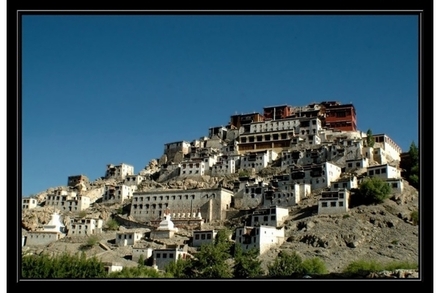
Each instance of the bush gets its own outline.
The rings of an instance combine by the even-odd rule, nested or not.
[[[391,193],[391,188],[385,181],[378,177],[372,177],[370,178],[365,178],[361,183],[359,187],[359,191],[363,198],[366,204],[371,204],[371,203],[375,204],[382,203],[387,199],[388,199]]]
[[[107,224],[107,228],[110,230],[114,230],[115,231],[119,229],[119,224],[116,220],[112,218],[113,219],[109,219],[106,224]]]
[[[373,272],[386,271],[393,271],[399,269],[418,269],[418,263],[411,263],[406,261],[400,262],[391,262],[386,264],[375,261],[358,260],[351,263],[344,269],[343,273],[356,274],[369,273]]]
[[[303,273],[302,260],[300,256],[295,252],[289,253],[285,251],[281,251],[277,258],[268,267],[268,276],[274,278],[291,277]]]
[[[418,225],[419,223],[419,215],[418,211],[413,211],[410,215],[412,221],[414,225]]]
[[[325,274],[328,272],[326,266],[324,262],[321,258],[315,257],[313,258],[307,259],[303,261],[302,265],[304,274]]]

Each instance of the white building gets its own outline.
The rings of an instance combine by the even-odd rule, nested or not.
[[[44,225],[42,230],[38,231],[32,231],[28,233],[26,240],[26,245],[46,245],[50,243],[54,242],[66,236],[66,228],[61,219],[61,216],[57,213],[53,213],[51,219],[48,224]]]
[[[384,134],[374,134],[373,137],[375,141],[374,148],[380,147],[381,148],[385,151],[386,155],[390,157],[391,160],[400,161],[400,154],[402,153],[402,149],[388,136]]]
[[[200,247],[205,244],[208,244],[213,243],[218,232],[217,230],[212,229],[210,230],[193,230],[192,237],[192,247]]]
[[[184,155],[189,153],[192,144],[186,141],[178,141],[176,142],[168,143],[164,144],[164,153],[167,157],[167,162],[181,163],[180,162]],[[177,156],[175,155],[180,154]]]
[[[289,216],[289,210],[286,208],[275,206],[264,208],[259,208],[254,211],[251,216],[251,226],[258,226],[262,225],[266,226],[281,227],[283,226],[284,222]]]
[[[391,187],[392,194],[401,194],[404,190],[403,178],[392,178],[390,179],[386,179],[387,184]]]
[[[230,157],[226,155],[218,157],[218,161],[214,164],[212,165],[211,170],[211,175],[214,176],[220,176],[228,174],[233,174],[236,172],[235,159],[234,157]]]
[[[401,176],[400,169],[394,167],[387,164],[382,164],[384,165],[377,165],[369,166],[367,169],[367,175],[370,177],[376,176],[385,179],[396,179],[401,178]]]
[[[269,163],[271,163],[277,158],[278,154],[275,152],[271,150],[264,150],[266,151],[261,151],[251,152],[245,153],[243,157],[242,158],[240,165],[240,169],[252,169],[256,171],[254,172],[257,172],[267,167]]]
[[[160,270],[164,270],[167,265],[172,262],[177,262],[178,259],[187,259],[192,256],[188,253],[188,245],[168,245],[166,248],[154,249],[152,253],[153,261],[153,266]]]
[[[350,192],[346,189],[340,189],[337,191],[322,191],[320,199],[318,203],[318,214],[332,214],[343,213],[348,212],[349,208],[349,202]]]
[[[64,190],[59,190],[54,194],[50,194],[46,196],[46,201],[45,205],[54,207],[62,211],[77,212],[82,211],[90,207],[91,200],[89,196],[77,195],[77,193],[72,191],[68,192]]]
[[[138,230],[136,229],[132,229],[134,230],[117,231],[115,241],[116,245],[120,246],[124,246],[133,245],[142,239],[142,238],[145,233],[145,231]]]
[[[122,180],[128,175],[133,175],[134,173],[134,168],[132,165],[124,164],[126,163],[122,163],[118,165],[108,164],[107,167],[105,175],[106,180],[107,179],[111,179]]]
[[[110,202],[114,202],[121,203],[125,201],[127,199],[131,199],[133,195],[133,194],[137,189],[138,188],[133,185],[117,184],[118,185],[111,184],[107,184],[104,188],[103,201]]]
[[[338,166],[330,162],[325,162],[321,164],[316,164],[304,166],[291,166],[290,170],[293,183],[299,184],[303,183],[307,183],[311,185],[311,190],[322,188],[330,187],[331,182],[338,180],[341,174],[341,167]]]
[[[256,248],[261,255],[266,252],[270,249],[280,246],[284,241],[284,227],[279,229],[275,227],[271,226],[260,226],[256,227],[246,226],[238,227],[235,232],[235,243],[241,245],[243,251],[247,251],[251,249]]]
[[[172,189],[136,192],[133,195],[130,214],[134,219],[141,222],[145,222],[160,219],[162,218],[166,210],[177,211],[187,211],[191,214],[200,211],[203,219],[207,222],[218,220],[222,221],[226,219],[226,212],[231,207],[233,192],[224,188],[220,187],[211,189]]]
[[[144,176],[136,174],[132,174],[134,175],[127,175],[124,180],[123,183],[124,185],[129,186],[136,186],[136,187],[144,180]]]
[[[342,188],[343,189],[352,190],[350,189],[358,188],[358,183],[357,176],[351,175],[353,176],[349,176],[341,178],[336,181],[331,182],[331,190],[333,191],[337,191]]]
[[[68,235],[71,236],[78,236],[91,235],[98,234],[102,233],[103,224],[103,220],[98,218],[79,218],[77,219],[71,219],[70,226],[68,229]]]
[[[183,161],[181,164],[181,171],[180,175],[186,176],[197,175],[201,175],[201,176],[205,175],[205,170],[208,170],[209,168],[205,162],[200,160],[196,160],[198,161]]]
[[[28,209],[32,209],[36,207],[37,207],[38,203],[37,199],[32,197],[27,197],[29,198],[23,198],[22,201],[22,208],[23,210]]]
[[[369,165],[369,159],[365,157],[362,157],[364,158],[350,160],[346,160],[346,171],[356,170],[358,169],[367,168]]]

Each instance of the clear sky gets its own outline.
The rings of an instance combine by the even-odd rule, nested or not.
[[[22,31],[22,196],[29,196],[56,186],[66,185],[68,176],[84,174],[91,180],[104,176],[107,164],[132,164],[137,174],[149,161],[162,155],[165,143],[183,140],[190,141],[207,135],[210,127],[227,125],[232,114],[262,111],[263,107],[281,104],[304,106],[314,102],[332,100],[354,104],[357,112],[358,129],[365,132],[370,128],[375,134],[386,133],[406,152],[413,140],[418,145],[419,124],[418,109],[418,17],[413,15],[201,15],[120,15],[57,15],[24,15]]]

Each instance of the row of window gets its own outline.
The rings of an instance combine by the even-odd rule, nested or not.
[[[321,203],[321,207],[326,208],[324,207],[329,207],[328,204],[329,203],[324,201]],[[334,201],[330,202],[330,207],[336,207],[336,203],[337,202]],[[344,205],[345,204],[341,201],[339,201],[338,204],[339,207],[343,207]]]
[[[195,240],[200,240],[198,239],[205,240],[205,239],[208,240],[212,239],[212,234],[210,233],[204,234],[206,233],[201,234],[197,233],[196,235],[195,233]]]

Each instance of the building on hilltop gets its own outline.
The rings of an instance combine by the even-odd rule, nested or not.
[[[357,131],[357,123],[356,112],[355,108],[353,104],[342,104],[337,101],[324,101],[320,103],[325,107],[326,112],[325,123],[325,128],[331,128],[338,129],[344,131]]]
[[[122,163],[118,165],[108,164],[107,167],[105,175],[106,180],[107,179],[111,179],[122,180],[128,175],[133,175],[134,173],[134,168],[132,165],[124,164],[126,163]]]

